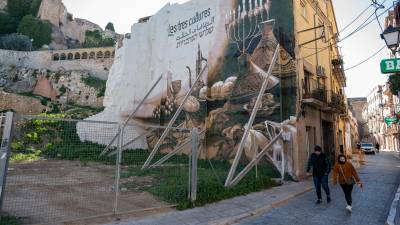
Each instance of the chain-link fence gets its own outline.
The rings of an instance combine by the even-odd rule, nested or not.
[[[104,222],[120,217],[142,216],[177,209],[185,209],[260,190],[277,185],[272,178],[280,178],[281,174],[266,156],[240,181],[228,189],[224,184],[230,170],[233,151],[215,151],[206,141],[207,132],[185,129],[185,124],[175,127],[128,125],[106,122],[64,119],[55,114],[56,118],[24,117],[14,121],[13,139],[11,145],[12,152],[8,172],[4,202],[2,211],[21,219],[24,224],[57,224],[65,221],[70,223],[94,220]],[[254,155],[246,149],[238,165],[235,175],[248,165]],[[221,137],[220,144],[229,145],[229,141]],[[164,139],[160,138],[168,130]]]
[[[198,191],[196,204],[201,205],[246,194],[259,191],[278,185],[276,180],[280,180],[281,176],[280,172],[276,168],[272,161],[265,156],[248,172],[240,182],[228,188],[225,185],[225,183],[232,165],[233,155],[237,151],[231,151],[230,154],[223,155],[215,153],[213,146],[209,146],[206,148],[201,148],[201,153],[198,162],[198,182],[197,191]],[[248,166],[254,156],[255,152],[252,153],[245,151],[242,156],[234,175],[238,176],[240,172]],[[221,137],[220,142],[225,145],[229,145],[229,141]]]
[[[23,224],[54,224],[103,216],[114,216],[124,213],[142,212],[148,210],[164,209],[176,205],[188,204],[189,200],[190,177],[189,173],[191,145],[187,144],[183,146],[180,152],[155,165],[154,163],[166,156],[178,146],[192,138],[190,130],[178,128],[172,128],[167,137],[156,154],[149,168],[142,169],[144,163],[150,154],[150,150],[134,148],[137,142],[149,143],[148,149],[153,145],[165,128],[161,127],[136,127],[128,126],[123,129],[122,135],[117,135],[121,128],[120,124],[115,123],[73,120],[60,118],[25,117],[15,122],[14,136],[11,144],[12,150],[5,191],[4,204],[2,210],[7,213],[22,219]],[[118,137],[107,149],[106,146],[114,137]],[[135,130],[141,130],[139,139]]]

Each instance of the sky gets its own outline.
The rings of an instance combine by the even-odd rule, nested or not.
[[[131,25],[136,22],[140,18],[154,14],[166,4],[169,2],[174,3],[182,3],[188,0],[87,0],[63,0],[69,12],[78,18],[83,18],[93,22],[103,27],[109,22],[113,22],[116,31],[121,34],[130,33]],[[340,43],[339,45],[342,51],[345,68],[349,68],[354,65],[358,64],[372,55],[385,45],[384,41],[380,39],[381,30],[377,22],[376,20],[363,29]],[[366,97],[377,84],[386,84],[387,76],[380,73],[380,59],[389,58],[389,52],[386,48],[373,58],[365,63],[353,69],[346,71],[347,81],[346,93],[348,97]],[[371,4],[371,0],[333,0],[338,24],[340,30],[351,22],[358,15]],[[374,12],[374,8],[370,7],[362,16],[340,34],[341,39],[353,31],[369,17]],[[385,6],[389,7],[394,1],[378,0],[378,2],[385,1]],[[385,13],[380,19],[383,26],[386,13]]]

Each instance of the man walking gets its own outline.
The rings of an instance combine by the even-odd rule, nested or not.
[[[375,146],[377,153],[379,153],[380,147],[380,145],[377,141],[375,145]]]
[[[307,172],[308,175],[311,175],[310,171],[312,167],[313,172],[312,170],[313,179],[314,183],[318,199],[317,198],[316,204],[318,204],[322,203],[322,198],[321,185],[324,190],[327,196],[327,202],[329,203],[331,202],[329,185],[328,184],[328,176],[331,169],[331,165],[329,160],[326,155],[322,152],[322,148],[321,147],[317,145],[314,149],[314,153],[312,153],[308,161]]]

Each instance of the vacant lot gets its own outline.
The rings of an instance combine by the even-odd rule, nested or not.
[[[8,173],[4,208],[7,213],[22,218],[25,224],[61,224],[65,221],[67,221],[108,214],[113,212],[115,194],[114,189],[115,166],[111,165],[105,165],[100,163],[58,160],[41,160],[30,163],[16,164],[11,164]],[[119,198],[119,212],[126,212],[166,206],[169,205],[157,199],[152,195],[147,192],[143,192],[139,190],[134,191],[123,188]],[[152,211],[150,213],[165,212],[166,209]],[[138,178],[138,184],[146,180],[140,181],[139,179],[147,179],[149,178]],[[143,216],[143,213],[137,214],[133,216]]]

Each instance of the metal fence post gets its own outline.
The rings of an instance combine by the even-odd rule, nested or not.
[[[7,174],[8,166],[10,155],[10,147],[12,136],[13,116],[13,112],[7,112],[3,130],[0,152],[0,205],[0,212],[2,211],[2,207],[3,205]]]
[[[197,198],[197,174],[198,156],[199,150],[198,152],[199,144],[199,132],[197,128],[193,128],[191,137],[192,141],[191,158],[191,164],[190,179],[191,177],[190,184],[191,182],[190,189],[190,201],[195,202]]]
[[[117,148],[116,167],[116,172],[115,185],[115,190],[114,209],[114,215],[116,215],[118,211],[118,207],[120,191],[120,173],[121,169],[122,153],[123,138],[124,128],[122,124],[119,124],[118,129],[119,133],[117,143],[118,143]]]

